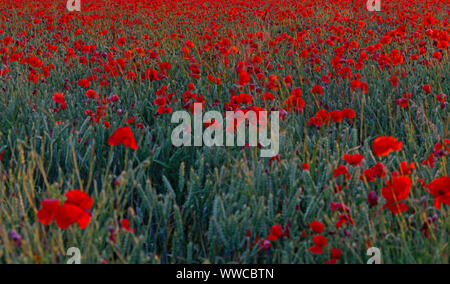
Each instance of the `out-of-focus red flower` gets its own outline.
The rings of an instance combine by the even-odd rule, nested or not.
[[[422,89],[428,94],[430,94],[432,92],[432,88],[431,85],[428,84],[422,87]]]
[[[55,104],[57,104],[61,110],[63,110],[67,108],[67,104],[65,100],[64,95],[63,93],[55,93],[53,97],[52,98]]]
[[[126,127],[119,128],[110,136],[108,140],[108,144],[111,146],[117,146],[121,144],[125,145],[124,146],[137,151],[138,147],[137,142],[130,127],[128,126],[124,126]]]
[[[122,46],[126,43],[126,37],[124,37],[120,38],[117,42],[117,45]]]
[[[79,190],[72,190],[66,193],[67,202],[66,200],[65,204],[71,204],[79,207],[83,209],[84,210],[90,210],[93,205],[94,199],[87,194]]]
[[[277,239],[281,237],[283,233],[283,230],[281,225],[277,224],[275,225],[273,225],[270,231],[270,235],[271,235],[277,238]]]
[[[332,211],[333,212],[337,211],[342,212],[348,212],[350,211],[349,207],[344,204],[345,203],[330,202],[330,208]]]
[[[410,178],[407,176],[401,176],[399,177],[394,177],[390,180],[388,180],[387,185],[382,190],[382,196],[386,199],[386,203],[383,207],[383,209],[388,209],[394,214],[400,214],[410,209],[406,204],[401,201],[405,200],[408,197],[412,183]]]
[[[321,222],[317,221],[314,221],[309,224],[310,229],[316,234],[320,234],[324,232],[325,228],[323,224]]]
[[[376,180],[376,178],[382,178],[382,179],[386,176],[387,172],[387,170],[386,166],[379,162],[376,165],[368,169],[364,170],[364,172],[360,179],[364,181],[364,177],[368,182],[372,182]]]
[[[379,137],[374,140],[372,147],[374,152],[376,156],[387,156],[391,153],[395,151],[399,151],[401,150],[403,146],[403,142],[397,140],[396,138],[388,136],[382,136],[384,137]]]
[[[427,187],[432,195],[434,196],[435,200],[434,204],[436,208],[436,209],[440,209],[441,205],[443,204],[450,205],[450,177],[446,176],[444,176],[436,179],[430,183]]]
[[[271,101],[275,99],[274,95],[272,93],[266,92],[268,93],[264,93],[261,98],[261,100],[266,101]]]
[[[335,225],[335,226],[337,229],[341,228],[344,224],[349,223],[350,225],[354,225],[355,223],[351,215],[349,214],[340,214],[338,222]]]
[[[72,225],[72,224],[77,223],[81,229],[85,229],[88,225],[91,217],[89,213],[77,206],[70,204],[65,204],[57,208],[55,219],[57,226],[62,229],[66,229]]]
[[[400,165],[400,175],[410,175],[415,168],[415,164],[412,162],[408,164],[406,161],[402,161]]]
[[[325,237],[320,235],[317,235],[313,237],[313,241],[315,245],[309,249],[310,252],[314,254],[321,254],[324,252],[323,249],[328,243],[326,238]]]
[[[239,82],[238,80],[239,85],[244,86],[248,84],[251,80],[250,74],[244,71],[243,71],[239,73]]]
[[[360,154],[351,155],[347,154],[343,156],[343,159],[348,163],[353,166],[360,166],[364,158],[364,156]]]
[[[62,206],[58,200],[46,200],[41,203],[42,208],[38,211],[37,216],[40,223],[47,226],[55,219],[57,226],[61,229],[66,229],[72,225],[77,223],[81,229],[85,229],[89,225],[91,217],[90,210],[94,201],[89,195],[79,190],[72,190],[65,194],[67,199]]]
[[[433,169],[435,165],[436,159],[435,161],[435,156],[432,154],[430,154],[427,159],[422,162],[421,165],[426,166],[424,165],[428,165],[428,166]]]
[[[90,90],[86,91],[85,95],[87,98],[94,99],[98,97],[97,93],[93,90]]]
[[[131,229],[130,225],[131,225],[129,220],[124,218],[124,219],[121,220],[121,225],[123,229],[129,232],[135,233],[133,232],[137,231],[135,229]]]
[[[90,84],[90,81],[86,79],[82,79],[78,81],[77,84],[81,87],[85,88],[89,88]]]
[[[331,253],[331,258],[337,260],[341,259],[343,255],[342,251],[340,249],[336,248],[332,248]]]
[[[64,98],[64,94],[60,93],[55,93],[52,99],[53,99],[53,101],[57,104],[64,104],[66,103]]]
[[[302,97],[292,96],[291,96],[287,98],[284,103],[284,106],[288,112],[291,112],[293,110],[297,112],[300,112],[305,108],[306,104]]]
[[[343,165],[338,165],[340,166],[333,171],[333,175],[336,179],[338,176],[345,175],[347,180],[351,178],[351,176],[349,172],[347,167]]]
[[[263,240],[260,244],[260,248],[264,251],[268,250],[272,247],[272,243],[268,240]]]
[[[313,87],[311,91],[314,94],[318,94],[323,95],[324,93],[322,86],[318,85],[317,85]]]
[[[48,225],[54,220],[56,213],[57,210],[61,203],[57,200],[52,200],[48,199],[41,202],[41,206],[42,208],[38,211],[37,216],[40,223],[47,226]]]
[[[341,259],[343,254],[341,250],[337,248],[332,248],[331,253],[331,259],[323,264],[337,264],[337,261]]]

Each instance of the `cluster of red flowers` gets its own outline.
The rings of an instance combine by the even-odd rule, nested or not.
[[[328,244],[328,242],[326,238],[322,235],[325,231],[325,227],[321,222],[317,221],[314,221],[309,224],[309,227],[315,235],[314,235],[312,239],[314,244],[312,247],[310,247],[309,251],[314,254],[322,254],[324,253],[324,249]],[[337,264],[338,260],[340,260],[341,259],[343,254],[341,250],[337,248],[332,248],[331,251],[331,259],[325,262],[325,264]]]
[[[390,179],[386,181],[386,186],[382,188],[382,195],[386,201],[382,209],[387,209],[394,214],[400,214],[409,210],[409,206],[405,202],[409,195],[413,183],[410,176],[416,168],[415,164],[404,161],[400,163],[399,171],[392,171]],[[448,185],[449,181],[449,177],[442,177],[435,180],[430,184],[425,186],[435,198],[435,205],[436,209],[440,208],[442,204],[449,204],[449,196],[450,188]],[[400,151],[404,144],[393,137],[378,137],[373,141],[372,148],[376,156],[383,157],[387,156],[395,151]],[[373,166],[364,170],[360,179],[367,182],[373,182],[378,178],[384,179],[388,173],[387,167],[383,163],[379,162]],[[435,152],[432,156],[433,158],[432,162],[426,161],[421,165],[429,165],[433,167],[435,162],[434,157],[440,157],[448,155],[448,151],[450,146],[449,140],[445,138],[444,142],[437,143],[434,148]],[[352,155],[346,154],[341,158],[354,167],[360,166],[365,156],[358,154]],[[351,179],[351,174],[347,166],[343,165],[339,165],[333,172],[333,177],[345,176],[346,181]],[[353,225],[354,221],[349,214],[341,214],[336,225],[337,228],[348,222]],[[368,196],[368,202],[370,207],[374,207],[378,205],[378,196],[375,191],[371,191]],[[338,184],[336,191],[340,193],[342,186]],[[422,184],[424,182],[419,178]]]
[[[308,122],[308,125],[312,125],[318,127],[318,128],[322,125],[329,124],[330,120],[334,122],[335,123],[341,123],[343,122],[345,118],[349,119],[349,123],[352,124],[353,120],[356,116],[356,114],[354,110],[346,108],[348,109],[340,110],[336,110],[329,112],[328,112],[324,109],[322,109],[315,114],[315,116],[310,118]]]
[[[47,226],[55,220],[58,227],[62,229],[66,229],[72,225],[77,223],[81,229],[85,229],[90,224],[91,215],[89,211],[93,205],[94,201],[89,195],[79,190],[71,190],[65,194],[67,200],[61,205],[60,200],[55,200],[47,199],[41,202],[42,209],[38,210],[37,216],[40,223]]]
[[[375,100],[385,100],[391,114],[391,102],[398,112],[412,121],[411,112],[423,99],[436,115],[446,115],[448,78],[439,79],[448,64],[449,16],[439,19],[430,11],[430,0],[421,5],[407,0],[389,1],[385,4],[397,9],[396,13],[377,14],[357,13],[359,8],[351,6],[352,13],[342,13],[341,8],[348,9],[349,1],[335,1],[324,14],[321,1],[258,1],[232,0],[224,6],[222,1],[208,1],[200,10],[198,1],[127,1],[125,16],[121,12],[105,13],[101,9],[105,1],[86,0],[86,13],[78,17],[59,9],[52,1],[36,0],[31,12],[21,12],[30,1],[2,1],[0,16],[0,81],[22,83],[30,92],[29,103],[35,113],[43,93],[57,125],[68,125],[80,144],[86,135],[80,133],[78,119],[66,117],[71,113],[83,114],[96,133],[110,133],[104,146],[123,147],[138,151],[145,120],[160,123],[178,107],[194,113],[194,105],[239,113],[279,110],[281,118],[302,118],[307,125],[306,133],[328,128],[338,141],[348,129],[360,131],[362,145],[366,136],[380,131],[365,131],[369,105],[376,106]],[[426,144],[426,155],[416,150],[419,162],[415,164],[405,154],[398,168],[392,169],[388,156],[397,159],[412,147],[404,137],[383,136],[375,138],[371,146],[372,153],[363,152],[363,145],[357,150],[344,148],[345,154],[333,165],[331,187],[340,202],[330,202],[331,220],[336,230],[340,231],[355,224],[345,198],[353,182],[358,182],[368,190],[367,203],[373,212],[379,211],[379,195],[383,198],[382,210],[387,214],[402,214],[412,210],[412,194],[421,184],[423,193],[433,198],[436,211],[450,204],[450,185],[446,170],[446,159],[450,152],[450,141],[444,133],[432,149]],[[67,192],[65,203],[49,199],[42,201],[37,216],[42,225],[50,225],[54,220],[59,228],[66,229],[75,224],[84,229],[90,223],[93,198],[77,189]],[[267,251],[290,236],[290,225],[275,224],[261,243],[257,239],[251,244]],[[324,254],[328,245],[324,224],[315,221],[308,225],[313,232],[311,254]],[[123,218],[110,235],[112,240],[116,231],[135,232],[129,220]],[[329,263],[336,263],[342,256],[342,251],[332,247]],[[421,230],[427,235],[436,220],[430,218]],[[307,160],[312,162],[311,176],[316,175],[317,164],[304,149]],[[246,121],[236,117],[234,125],[226,128],[229,133]],[[283,160],[281,154],[269,159],[269,167]],[[132,15],[138,8],[152,19],[145,19]],[[205,127],[221,127],[215,120],[204,122]],[[391,121],[392,117],[380,117],[380,127]],[[143,112],[140,106],[144,96],[150,99]],[[266,127],[268,123],[258,115],[258,126]],[[427,76],[411,76],[421,69]],[[303,171],[310,171],[309,163],[302,163]],[[124,1],[112,4],[119,10]],[[418,77],[415,87],[408,84]],[[357,121],[357,112],[365,120]],[[4,160],[4,149],[0,154],[0,161]],[[4,93],[8,89],[11,84],[5,83]],[[152,92],[142,93],[143,87]],[[144,115],[151,111],[150,119]],[[167,17],[169,12],[177,17]]]
[[[278,224],[274,225],[273,225],[269,232],[269,234],[260,244],[260,248],[265,251],[271,248],[273,243],[277,242],[280,239],[286,238],[286,239],[290,238],[290,224],[286,225],[284,231],[282,226]],[[256,239],[256,242],[258,242],[258,239]]]
[[[426,165],[433,169],[435,166],[436,160],[439,159],[443,158],[449,155],[450,151],[450,139],[445,139],[441,142],[439,142],[435,144],[434,148],[434,152],[428,156],[429,157],[420,164],[425,166]]]
[[[54,109],[55,112],[59,112],[59,108],[61,110],[65,110],[67,108],[67,104],[63,93],[55,93],[53,97],[53,100],[55,104],[59,107]]]

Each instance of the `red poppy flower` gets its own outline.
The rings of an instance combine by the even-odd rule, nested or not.
[[[338,110],[336,110],[329,113],[329,114],[334,123],[341,123],[344,119],[344,117],[342,111]]]
[[[54,103],[58,105],[59,109],[64,110],[67,108],[67,104],[64,97],[64,94],[60,93],[55,93],[53,97],[52,98],[54,102]],[[57,109],[55,109],[55,112],[57,112]]]
[[[331,253],[331,259],[323,264],[337,264],[337,261],[341,259],[343,254],[341,250],[337,248],[332,248]]]
[[[421,165],[425,166],[426,165],[431,166],[429,167],[433,169],[435,166],[435,162],[436,162],[434,154],[430,154],[427,159],[422,162]]]
[[[450,177],[445,176],[436,179],[433,181],[428,185],[427,186],[431,194],[434,196],[435,200],[434,204],[436,208],[436,209],[440,209],[442,203],[443,204],[450,205]]]
[[[93,205],[94,201],[92,197],[91,197],[87,194],[79,190],[72,190],[66,193],[67,202],[66,200],[65,204],[71,204],[81,208],[85,210],[90,210]]]
[[[47,226],[54,220],[55,220],[58,227],[65,230],[73,224],[77,223],[81,229],[85,229],[89,225],[91,217],[89,211],[93,204],[93,199],[85,193],[78,190],[73,190],[66,193],[67,200],[62,206],[58,200],[46,200],[41,203],[42,209],[39,210],[37,216],[40,223]]]
[[[364,177],[368,182],[372,182],[376,180],[376,178],[382,178],[382,179],[386,176],[387,172],[387,170],[386,166],[379,162],[376,165],[368,169],[364,170],[364,172],[362,176],[359,178],[364,181]]]
[[[409,99],[405,98],[400,98],[402,99],[398,99],[396,102],[397,105],[403,108],[407,108],[408,106]]]
[[[253,97],[250,95],[246,93],[242,93],[238,95],[233,97],[231,101],[232,104],[252,104],[253,102]]]
[[[250,74],[244,71],[243,71],[239,73],[239,85],[244,86],[248,84],[251,80]]]
[[[422,87],[422,89],[428,94],[430,94],[432,90],[431,84],[430,86],[429,84]]]
[[[394,214],[400,214],[410,209],[408,206],[401,201],[405,200],[408,197],[412,183],[410,178],[407,176],[401,176],[399,177],[393,177],[392,180],[387,182],[387,186],[382,189],[382,196],[386,199],[386,203],[383,207],[383,209],[388,209]]]
[[[322,125],[328,124],[330,119],[330,115],[329,114],[325,109],[321,109],[316,113],[314,117],[310,118],[308,122],[308,125],[313,125],[317,127],[319,127]]]
[[[343,156],[343,159],[348,163],[353,166],[360,166],[364,157],[363,155],[359,154],[351,155],[347,154]]]
[[[309,249],[310,252],[314,254],[322,254],[323,252],[323,248],[327,245],[327,241],[325,237],[320,235],[317,235],[313,237],[313,241],[315,245]]]
[[[117,45],[122,46],[126,43],[126,37],[124,37],[120,38],[117,42]]]
[[[126,127],[119,128],[110,136],[108,140],[108,144],[111,146],[117,146],[121,144],[122,144],[126,147],[130,148],[137,151],[138,147],[137,142],[130,127],[126,125]]]
[[[302,92],[301,88],[294,88],[291,93],[291,96],[298,97],[302,97]]]
[[[90,83],[91,82],[86,79],[83,79],[79,80],[77,84],[81,87],[85,88],[89,88],[90,84]]]
[[[270,241],[269,240],[265,240],[260,243],[260,248],[264,251],[268,250],[270,249],[272,245]]]
[[[340,228],[345,224],[348,223],[351,225],[354,225],[355,223],[353,219],[350,214],[340,214],[338,222],[335,225],[335,227],[339,229]]]
[[[97,94],[94,90],[89,90],[87,91],[86,91],[85,95],[87,98],[94,99],[99,96]]]
[[[123,229],[127,231],[135,233],[133,232],[137,231],[135,229],[131,229],[130,226],[130,221],[127,219],[122,219],[121,221],[121,225]]]
[[[302,97],[295,96],[291,96],[287,98],[284,104],[285,107],[287,111],[296,110],[294,111],[300,112],[305,108],[306,104]]]
[[[342,254],[343,255],[341,250],[337,248],[332,248],[331,253],[331,258],[335,260],[338,260],[342,258]]]
[[[374,152],[376,156],[387,156],[391,153],[395,151],[399,151],[401,150],[403,146],[403,142],[397,140],[396,138],[388,136],[384,136],[386,137],[379,137],[374,140],[372,147]]]
[[[316,234],[320,234],[324,232],[325,228],[323,224],[321,222],[317,221],[314,221],[309,224],[310,229]]]
[[[347,118],[349,119],[349,123],[352,124],[353,122],[353,120],[351,119],[355,118],[356,114],[354,110],[350,109],[345,109],[341,111],[340,110],[336,110],[329,113],[329,117],[330,116],[334,123],[340,123],[345,119],[343,118]]]
[[[412,173],[412,172],[415,168],[415,164],[412,162],[408,164],[406,161],[402,161],[400,165],[400,175],[408,175]]]
[[[281,225],[277,224],[273,226],[272,227],[270,231],[270,235],[272,235],[276,237],[277,239],[281,237],[283,233],[283,229],[282,229]]]
[[[353,109],[347,108],[345,109],[343,109],[342,112],[344,117],[350,119],[350,120],[356,117],[356,113]]]
[[[270,101],[275,99],[274,95],[271,93],[268,92],[264,94],[261,98],[261,100],[266,101]]]
[[[331,208],[332,212],[335,212],[336,210],[340,212],[349,212],[350,210],[348,206],[347,206],[343,203],[330,202],[330,210]]]
[[[266,240],[274,242],[278,240],[278,237],[274,235],[271,235],[271,234],[267,236],[266,239]]]
[[[339,165],[339,167],[338,168],[334,170],[333,175],[336,179],[338,176],[345,175],[347,180],[351,178],[351,176],[349,172],[347,167],[343,165]]]
[[[56,213],[57,210],[60,205],[60,204],[59,200],[54,200],[46,199],[48,200],[44,200],[41,204],[42,209],[39,210],[37,214],[38,219],[40,223],[47,226],[48,225],[54,220]]]
[[[56,223],[60,229],[66,229],[72,225],[72,224],[77,223],[81,229],[85,229],[89,224],[91,217],[90,213],[89,213],[82,208],[72,204],[67,203],[57,208],[55,219]]]
[[[323,95],[324,93],[322,86],[318,85],[317,85],[313,87],[311,92],[314,94],[318,94]]]

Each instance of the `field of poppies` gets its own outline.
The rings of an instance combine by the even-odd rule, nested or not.
[[[68,248],[79,250],[82,263],[196,263],[243,263],[256,264],[291,263],[367,263],[372,255],[366,253],[370,247],[379,251],[382,263],[449,263],[450,185],[448,157],[450,150],[449,116],[447,96],[450,92],[449,44],[450,40],[449,7],[448,0],[382,0],[382,12],[369,12],[364,0],[81,0],[81,11],[68,12],[65,0],[17,0],[0,2],[0,263],[68,263]],[[173,112],[184,110],[192,112],[194,103],[202,104],[204,111],[280,111],[280,153],[272,158],[260,158],[260,147],[174,147],[171,140]],[[212,127],[215,121],[205,121],[204,128]]]

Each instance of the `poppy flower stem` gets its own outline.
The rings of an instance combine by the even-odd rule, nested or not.
[[[72,152],[72,156],[75,170],[81,191],[84,191],[84,188],[80,173],[78,165],[77,158],[74,145],[73,142],[73,137],[71,134],[70,139],[70,143]]]

